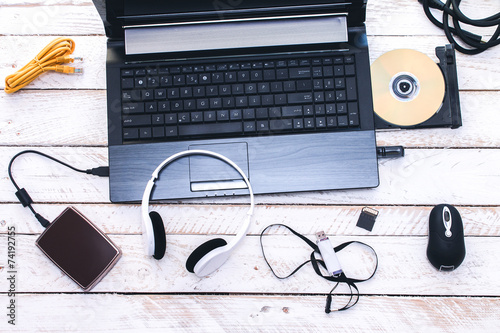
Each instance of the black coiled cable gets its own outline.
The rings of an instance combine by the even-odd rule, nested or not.
[[[426,15],[433,24],[444,30],[446,36],[450,43],[454,45],[456,50],[462,53],[472,55],[480,53],[496,45],[500,44],[500,39],[498,38],[500,34],[500,12],[496,14],[483,19],[470,19],[461,12],[459,8],[461,0],[446,0],[446,4],[439,0],[418,0],[423,6],[424,11]],[[482,37],[462,29],[460,23],[478,27],[489,27],[498,26],[494,33],[488,41],[482,41]],[[434,17],[429,8],[434,8],[442,11],[443,13],[441,22]],[[468,46],[468,48],[464,47],[457,43],[456,36],[460,38],[462,42]],[[451,15],[453,26],[449,26],[449,18]]]

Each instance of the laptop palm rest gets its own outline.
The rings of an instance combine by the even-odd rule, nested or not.
[[[246,185],[237,171],[226,163],[220,160],[206,156],[191,156],[189,159],[189,174],[191,191],[219,191],[241,189],[246,188]],[[248,177],[250,177],[248,163],[248,145],[244,142],[238,142],[236,143],[213,144],[190,145],[188,150],[209,150],[220,154],[230,159],[238,165]]]

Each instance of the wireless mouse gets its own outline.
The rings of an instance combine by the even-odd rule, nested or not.
[[[463,224],[461,217],[458,211],[453,205],[441,204],[434,207],[431,212],[429,218],[429,227],[427,253],[428,259],[432,265],[441,271],[450,271],[458,268],[463,261],[466,253],[464,237]]]

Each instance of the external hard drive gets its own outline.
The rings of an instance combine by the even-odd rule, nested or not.
[[[50,224],[37,240],[36,244],[46,256],[85,291],[92,289],[107,273],[116,263],[121,255],[121,251],[108,237],[83,215],[72,207],[68,207]]]

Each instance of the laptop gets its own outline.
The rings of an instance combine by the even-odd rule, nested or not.
[[[95,4],[103,20],[107,37],[107,62],[106,66],[110,183],[110,201],[115,202],[140,202],[145,187],[155,168],[170,155],[186,150],[204,149],[222,154],[235,162],[247,175],[256,194],[377,187],[379,183],[368,51],[365,27],[366,0],[247,0],[241,1],[215,0],[211,1],[95,0]],[[247,193],[237,172],[221,161],[204,156],[191,156],[176,161],[162,172],[152,195],[153,200],[235,195]]]

